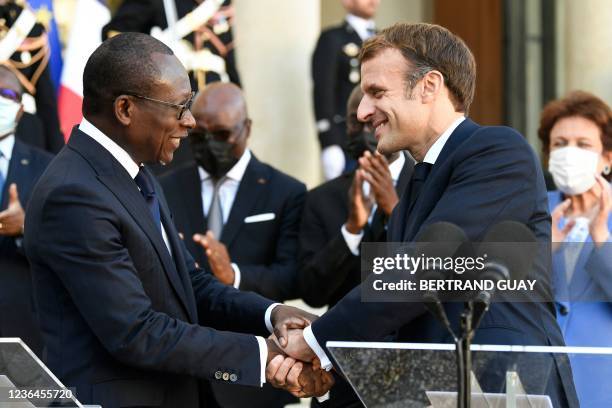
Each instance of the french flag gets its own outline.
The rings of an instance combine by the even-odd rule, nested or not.
[[[77,0],[76,8],[73,23],[66,48],[58,98],[58,110],[61,128],[65,139],[68,139],[74,125],[79,124],[82,118],[83,85],[82,80],[84,68],[88,58],[101,42],[102,27],[110,20],[110,12],[105,4],[97,0]]]

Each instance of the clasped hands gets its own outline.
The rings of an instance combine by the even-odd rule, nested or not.
[[[266,380],[275,387],[285,389],[293,395],[300,398],[313,396],[319,397],[327,393],[334,383],[333,375],[322,369],[319,360],[303,338],[302,330],[313,322],[318,316],[311,314],[300,309],[284,305],[274,307],[271,318],[275,333],[266,340],[268,347],[268,359],[266,369]]]

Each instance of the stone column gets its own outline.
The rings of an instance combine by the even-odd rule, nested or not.
[[[561,63],[559,75],[559,97],[570,91],[579,89],[591,92],[605,100],[608,104],[612,104],[612,8],[609,0],[583,0],[579,1],[565,0],[560,5],[559,16],[559,59]]]
[[[320,2],[312,0],[234,0],[235,15],[235,36],[237,55],[237,63],[246,97],[250,116],[253,120],[253,127],[249,144],[257,157],[306,183],[310,189],[322,181],[319,157],[319,149],[312,104],[312,89],[310,69],[310,60],[320,29]]]

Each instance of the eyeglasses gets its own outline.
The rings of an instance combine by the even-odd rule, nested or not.
[[[19,93],[11,89],[7,88],[0,88],[0,96],[20,103],[21,101],[21,97]]]
[[[148,97],[133,93],[126,93],[127,95],[135,97],[141,99],[153,102],[172,107],[178,109],[177,120],[181,120],[185,112],[191,108],[195,92],[192,91],[187,101],[183,104],[177,104]]]
[[[220,129],[212,131],[204,128],[200,128],[200,130],[196,130],[189,132],[190,136],[208,141],[212,140],[219,141],[229,141],[233,134],[241,135],[246,124],[251,120],[247,118],[240,123],[236,125],[230,129]]]

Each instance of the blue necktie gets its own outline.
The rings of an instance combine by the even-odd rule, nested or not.
[[[420,162],[415,165],[412,177],[410,191],[410,208],[416,201],[426,180],[433,165],[429,163],[424,162]]]
[[[1,205],[3,197],[4,188],[5,182],[5,177],[2,171],[0,171],[0,205]],[[4,161],[4,156],[2,152],[0,150],[0,163],[3,159]],[[0,209],[1,211],[1,207]]]
[[[145,199],[150,212],[156,225],[161,233],[161,226],[160,209],[158,200],[155,192],[154,187],[153,181],[148,173],[144,169],[144,167],[140,167],[140,169],[134,180],[140,189],[141,193]]]

